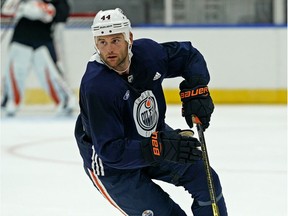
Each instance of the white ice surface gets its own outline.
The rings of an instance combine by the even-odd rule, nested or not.
[[[1,216],[117,216],[122,214],[108,203],[93,186],[82,168],[82,163],[73,134],[76,112],[73,117],[57,117],[48,110],[26,108],[14,118],[1,117]],[[226,200],[229,216],[287,216],[287,113],[286,106],[224,106],[217,105],[213,115],[210,128],[205,133],[206,142],[211,165],[218,173],[222,182],[223,192]],[[172,198],[191,216],[190,206],[193,201],[183,188],[179,188],[156,181],[170,193]],[[181,116],[179,106],[169,106],[167,112],[167,123],[176,128],[187,128],[185,121]]]

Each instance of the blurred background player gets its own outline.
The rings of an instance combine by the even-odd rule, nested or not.
[[[2,7],[2,14],[7,15],[14,16],[15,27],[11,42],[9,46],[8,61],[4,70],[4,74],[1,106],[5,109],[7,116],[14,116],[22,103],[25,91],[25,84],[26,78],[31,69],[36,73],[41,85],[56,105],[58,114],[70,114],[73,110],[75,103],[75,96],[63,78],[63,57],[63,49],[61,44],[62,32],[70,11],[70,6],[66,0],[29,0],[25,1],[15,0],[7,0]],[[55,46],[55,40],[57,45]]]

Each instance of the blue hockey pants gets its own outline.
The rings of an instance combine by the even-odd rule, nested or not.
[[[191,202],[192,204],[191,209],[194,216],[213,216],[211,204],[203,161],[192,164],[179,164],[165,161],[157,166],[153,166],[109,176],[98,176],[88,169],[86,171],[96,187],[108,201],[124,215],[135,216],[142,216],[142,213],[146,210],[152,210],[155,216],[185,216],[187,215],[178,204],[173,201],[167,193],[158,185],[151,180],[153,179],[160,180],[165,182],[184,187],[192,197]],[[219,179],[215,171],[212,168],[212,172],[216,193],[216,197],[219,210],[221,216],[226,216],[228,215]]]

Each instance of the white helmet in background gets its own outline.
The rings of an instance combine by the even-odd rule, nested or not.
[[[94,37],[102,36],[120,33],[124,34],[125,41],[126,40],[130,46],[131,43],[129,37],[131,29],[131,24],[129,19],[125,16],[123,12],[120,8],[118,8],[111,10],[99,11],[96,15],[93,21],[93,23],[91,27],[92,32]]]

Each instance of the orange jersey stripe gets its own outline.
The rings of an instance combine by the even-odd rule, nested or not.
[[[128,216],[113,200],[109,195],[106,190],[103,186],[98,178],[92,171],[88,169],[89,171],[89,173],[95,185],[101,193],[109,202],[109,203],[119,210],[120,212],[126,216]]]
[[[51,96],[56,104],[59,104],[60,102],[59,97],[58,97],[56,92],[54,88],[50,78],[48,69],[46,67],[45,74],[46,72],[46,77],[49,88],[49,91]]]
[[[20,94],[16,79],[15,80],[15,75],[13,66],[11,63],[10,68],[10,74],[12,87],[14,95],[14,101],[16,105],[19,105],[20,101]]]

